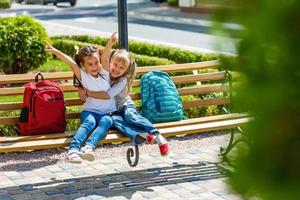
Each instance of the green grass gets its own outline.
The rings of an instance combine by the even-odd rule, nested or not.
[[[16,96],[4,96],[0,97],[0,103],[5,103],[18,102],[22,102],[23,96],[24,95],[18,95]]]
[[[38,68],[41,72],[60,72],[71,71],[71,70],[70,66],[66,64],[62,61],[54,58],[49,58],[47,62]]]

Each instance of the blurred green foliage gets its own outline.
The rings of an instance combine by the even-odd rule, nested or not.
[[[261,0],[234,0],[235,4],[239,6],[239,10],[219,12],[218,19],[227,20],[234,16],[245,29],[241,32],[241,41],[239,47],[239,55],[237,69],[242,73],[243,83],[236,93],[233,109],[239,112],[246,111],[253,115],[254,119],[246,128],[243,137],[249,143],[237,146],[237,153],[232,162],[235,166],[234,171],[230,176],[230,183],[235,190],[246,198],[255,197],[266,200],[293,200],[300,199],[300,116],[300,11],[300,0],[281,1]]]

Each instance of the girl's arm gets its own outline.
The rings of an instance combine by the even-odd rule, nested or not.
[[[107,43],[105,48],[102,52],[101,57],[101,62],[103,67],[106,71],[110,71],[109,60],[110,55],[112,47],[117,41],[117,37],[116,36],[117,32],[116,32],[112,34]]]
[[[87,97],[90,97],[98,99],[108,99],[113,98],[123,91],[127,85],[126,86],[127,80],[128,79],[122,79],[107,91],[103,91],[95,92],[90,91],[85,88],[83,90],[79,90],[78,92],[79,96],[82,101],[85,101]]]
[[[94,92],[88,91],[87,89],[83,88],[79,88],[78,92],[79,98],[80,96],[81,101],[85,102],[87,98],[87,97],[91,97],[97,99],[109,99],[111,98],[107,92],[106,91]]]
[[[58,50],[51,45],[47,42],[46,43],[46,49],[45,49],[46,51],[51,53],[55,55],[60,59],[66,63],[66,64],[70,65],[73,72],[78,79],[81,80],[81,77],[80,68],[72,58]]]
[[[86,90],[86,96],[89,97],[95,98],[98,99],[111,99],[110,94],[109,96],[108,92],[104,91],[97,92],[93,92]]]

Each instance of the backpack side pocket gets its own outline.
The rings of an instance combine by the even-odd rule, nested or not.
[[[29,116],[29,108],[27,107],[23,107],[21,110],[19,121],[19,122],[26,123],[28,122]]]

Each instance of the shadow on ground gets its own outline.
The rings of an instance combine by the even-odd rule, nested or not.
[[[49,197],[57,195],[72,195],[72,197],[91,196],[107,197],[122,196],[129,199],[137,192],[154,192],[150,187],[155,186],[165,186],[169,185],[175,187],[174,184],[186,182],[202,181],[224,177],[224,173],[216,164],[205,162],[199,162],[195,164],[184,164],[174,163],[170,166],[158,168],[151,168],[147,169],[113,173],[102,175],[91,176],[78,178],[73,178],[60,180],[53,178],[47,182],[42,182],[34,184],[27,184],[16,187],[1,188],[4,190],[8,191],[8,195],[22,194],[31,197],[30,195],[46,195]],[[2,195],[2,199],[8,196]]]

